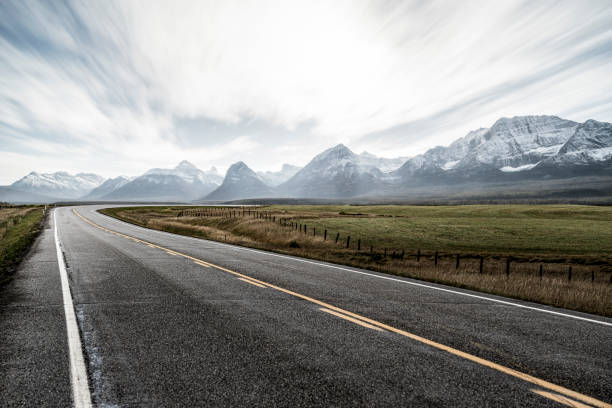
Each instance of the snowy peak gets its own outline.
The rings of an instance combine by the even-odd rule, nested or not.
[[[210,194],[203,198],[205,200],[231,200],[249,198],[256,198],[269,197],[274,194],[272,191],[256,173],[243,162],[239,161],[230,166],[221,185]]]
[[[558,154],[546,162],[554,162],[567,166],[568,164],[577,165],[582,165],[608,161],[612,160],[612,124],[593,120],[589,120],[578,127],[575,132],[563,146],[559,150]]]
[[[147,171],[143,176],[175,176],[179,177],[188,183],[217,184],[217,185],[221,183],[222,177],[216,174],[216,168],[214,173],[210,172],[204,172],[191,163],[183,159],[178,165],[171,169],[154,168]]]
[[[608,148],[612,147],[612,124],[603,122],[599,122],[591,119],[578,127],[576,131],[562,147],[559,151],[560,154],[564,154],[572,152],[588,150],[596,150]]]
[[[286,181],[298,172],[302,168],[300,167],[284,163],[282,166],[281,170],[276,172],[269,171],[263,172],[257,172],[257,174],[267,185],[272,186],[277,186],[281,184]]]
[[[229,168],[226,174],[223,184],[230,183],[238,183],[242,182],[246,180],[257,180],[261,181],[258,175],[243,162],[239,160],[239,162],[232,164]]]
[[[557,117],[557,116],[540,115],[538,116],[518,116],[511,118],[501,118],[496,121],[491,128],[492,133],[501,136],[505,136],[513,138],[519,137],[526,134],[554,134],[558,131],[570,127],[576,127],[579,123]]]
[[[464,137],[455,141],[447,147],[437,147],[411,159],[394,174],[406,181],[419,178],[433,180],[450,177],[466,179],[477,177],[493,176],[497,173],[527,173],[553,163],[591,163],[609,160],[611,154],[610,150],[611,124],[589,120],[583,124],[553,116],[523,116],[510,118],[500,118],[490,129],[483,128],[470,132]],[[549,175],[555,171],[548,166]]]
[[[386,173],[397,169],[403,165],[410,157],[385,158],[377,156],[366,151],[364,151],[358,155],[360,164],[363,166],[371,166],[377,168],[384,173]]]
[[[134,179],[124,176],[119,176],[115,178],[108,179],[103,183],[91,191],[84,199],[91,200],[100,199],[106,195],[122,187]]]
[[[342,143],[326,150],[313,158],[307,165],[287,181],[279,186],[280,191],[286,195],[307,198],[334,197],[349,197],[358,195],[371,188],[375,181],[382,177],[382,172],[371,162],[364,163],[362,157],[354,153]]]
[[[459,165],[459,167],[473,168],[482,165],[489,165],[496,168],[507,167],[519,167],[536,163],[541,160],[556,154],[562,146],[574,132],[577,127],[578,123],[553,116],[523,116],[525,117],[503,118],[498,120],[483,136],[483,140],[477,146],[470,146],[466,156]]]
[[[26,176],[12,184],[13,188],[20,191],[28,192],[56,197],[64,199],[71,199],[78,198],[88,193],[104,182],[104,178],[98,175],[90,173],[80,173],[73,176],[68,173],[63,171],[52,173],[45,173],[31,172]]]
[[[180,202],[191,201],[204,195],[215,189],[221,183],[221,177],[216,174],[205,173],[190,162],[184,160],[172,169],[155,168],[149,170],[142,175],[115,189],[102,196],[102,200],[126,200],[149,201],[176,201]]]
[[[314,157],[309,165],[312,163],[325,162],[334,162],[338,163],[342,162],[353,161],[356,159],[357,155],[344,145],[343,144],[339,144],[335,146],[326,150]]]
[[[183,160],[174,168],[178,170],[180,169],[184,169],[188,170],[196,169],[197,171],[197,167],[188,161],[187,160]]]

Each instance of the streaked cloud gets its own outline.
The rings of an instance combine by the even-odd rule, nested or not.
[[[124,1],[108,2],[0,2],[0,184],[10,182],[31,170],[95,171],[106,176],[138,174],[150,167],[170,166],[185,158],[204,168],[215,164],[222,168],[240,159],[257,169],[275,169],[285,162],[301,164],[324,148],[343,141],[353,148],[390,156],[415,154],[437,144],[446,144],[475,128],[491,125],[498,117],[528,114],[555,114],[581,121],[590,118],[612,122],[612,6],[609,1],[427,1],[376,2],[266,1],[214,2],[200,1]]]

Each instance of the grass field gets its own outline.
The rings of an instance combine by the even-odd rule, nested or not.
[[[612,220],[612,207],[600,207],[556,205],[478,205],[474,206],[270,206],[246,209],[212,207],[141,207],[105,209],[104,213],[134,223],[156,229],[349,265],[463,287],[589,312],[612,315]],[[511,258],[510,277],[506,276],[508,258]],[[483,259],[483,270],[481,275],[479,265],[481,255]],[[348,249],[345,241],[351,236]],[[573,269],[569,281],[569,266]],[[461,257],[457,269],[457,255]],[[434,263],[438,251],[438,264]],[[540,279],[540,264],[543,272]]]
[[[0,284],[6,282],[10,277],[40,231],[42,221],[44,214],[44,208],[41,206],[4,206],[0,208]]]

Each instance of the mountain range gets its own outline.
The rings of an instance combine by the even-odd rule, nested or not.
[[[137,177],[122,176],[107,180],[95,174],[83,173],[73,175],[63,172],[44,174],[33,172],[9,186],[0,187],[0,201],[20,202],[48,202],[64,200],[131,201],[169,201],[184,202],[225,201],[254,198],[344,199],[359,197],[399,197],[420,194],[427,195],[429,190],[443,191],[447,189],[477,189],[503,185],[509,191],[525,183],[534,183],[538,186],[557,185],[559,180],[566,179],[575,184],[580,177],[600,177],[608,184],[604,190],[612,190],[612,124],[593,120],[580,123],[553,116],[522,116],[497,120],[491,127],[474,130],[447,146],[437,146],[415,157],[381,158],[366,152],[357,154],[341,144],[328,149],[317,155],[303,168],[286,164],[277,172],[256,172],[240,161],[232,165],[223,178],[214,167],[204,172],[185,160],[172,169],[152,169]]]

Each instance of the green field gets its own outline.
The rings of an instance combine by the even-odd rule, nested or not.
[[[275,218],[307,227],[307,233],[322,236],[327,229],[329,239],[334,239],[339,232],[341,242],[349,235],[353,244],[360,240],[362,248],[380,250],[415,252],[419,250],[502,257],[509,256],[519,259],[540,259],[553,261],[607,264],[612,263],[612,207],[601,206],[553,205],[480,205],[458,206],[265,206],[247,209],[231,208],[242,216],[242,211],[259,212]],[[203,207],[134,207],[127,209],[109,209],[104,211],[112,215],[120,214],[142,225],[151,221],[159,223],[175,218],[173,228],[180,228],[179,223],[190,227],[198,226],[232,231],[237,221],[230,221],[222,217],[190,217],[186,219],[176,218],[179,212],[191,209],[206,211],[229,211],[230,209]],[[247,235],[258,233],[244,228],[241,234]],[[253,218],[246,213],[244,219]]]
[[[468,206],[272,206],[264,209],[277,213],[283,213],[310,228],[315,228],[321,232],[327,228],[332,235],[340,231],[342,237],[349,235],[354,239],[361,239],[364,246],[383,247],[412,250],[416,249],[489,254],[512,254],[518,256],[586,257],[595,260],[610,261],[612,253],[612,207],[553,205],[476,205]]]
[[[40,231],[41,224],[44,214],[44,210],[42,206],[6,206],[0,208],[0,283],[7,281],[18,265],[34,240]]]

